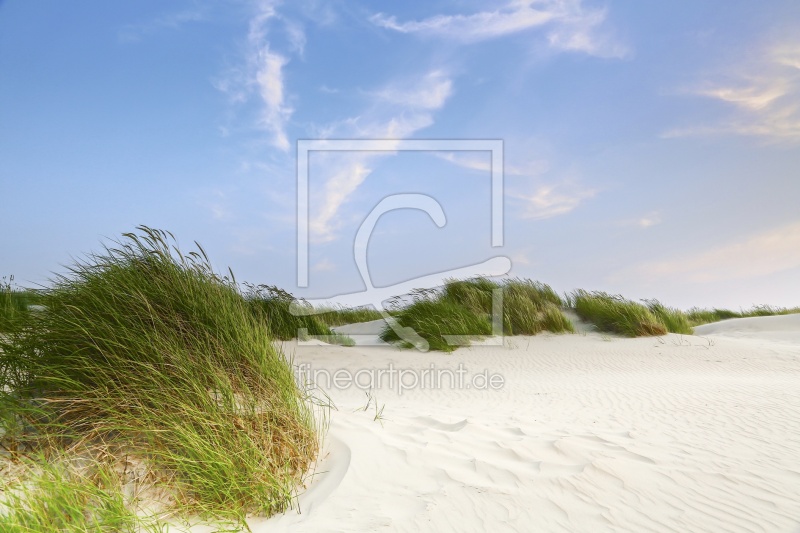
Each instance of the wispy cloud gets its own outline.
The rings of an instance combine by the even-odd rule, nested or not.
[[[583,201],[596,195],[597,191],[581,187],[569,182],[557,184],[539,185],[532,194],[514,193],[509,194],[522,206],[521,218],[535,220],[541,220],[569,213],[578,207]]]
[[[445,160],[455,165],[460,167],[487,173],[492,171],[490,152],[434,152],[435,157]],[[549,169],[549,163],[544,160],[533,159],[528,161],[514,164],[508,163],[504,163],[502,172],[506,175],[534,177],[540,175]]]
[[[751,64],[740,66],[736,72],[729,76],[731,81],[723,82],[711,80],[705,82],[699,87],[689,90],[690,94],[709,98],[727,105],[730,115],[721,122],[675,128],[664,133],[664,137],[729,134],[763,137],[776,140],[800,141],[800,44],[786,44],[763,51]]]
[[[800,267],[800,222],[796,222],[768,231],[746,237],[739,241],[720,245],[703,252],[674,259],[644,263],[617,275],[621,279],[634,278],[650,282],[667,279],[688,281],[698,283],[741,280],[770,275],[785,270]]]
[[[312,270],[317,272],[330,271],[335,270],[336,267],[335,264],[328,259],[324,258],[317,262],[312,266]]]
[[[378,90],[365,93],[372,99],[370,107],[361,114],[322,128],[322,137],[389,139],[402,139],[410,137],[416,132],[434,123],[433,113],[445,105],[452,92],[452,81],[442,70],[434,70],[412,82],[398,80]],[[320,243],[336,239],[341,222],[339,215],[342,207],[370,174],[378,159],[392,155],[386,152],[357,152],[353,153],[323,153],[312,170],[313,179],[320,179],[325,183],[316,198],[312,197],[312,203],[316,204],[309,225],[312,239]]]
[[[661,223],[661,216],[659,211],[653,211],[642,216],[623,220],[618,223],[620,226],[637,227],[643,229],[647,229]]]
[[[302,57],[305,51],[306,39],[305,31],[302,25],[295,21],[284,19],[285,29],[291,50]]]
[[[314,213],[308,224],[314,241],[323,242],[334,240],[336,236],[335,232],[338,227],[336,218],[341,207],[372,171],[366,161],[373,156],[361,154],[343,155],[337,153],[324,158],[326,169],[333,169],[333,172],[325,172],[324,194],[319,206],[314,209]]]
[[[405,108],[435,110],[441,108],[452,93],[452,81],[443,71],[435,70],[426,75],[423,80],[384,88],[374,93],[378,100],[391,104],[399,105]]]
[[[283,56],[270,51],[267,46],[258,51],[257,61],[258,65],[255,72],[255,80],[258,88],[258,92],[263,104],[260,120],[261,127],[272,134],[272,142],[274,146],[284,151],[289,149],[290,145],[286,131],[286,124],[293,112],[292,108],[285,103],[283,68],[289,60]]]
[[[636,222],[637,226],[644,229],[660,224],[661,220],[659,213],[652,213],[640,218]]]
[[[169,29],[173,30],[178,29],[186,24],[198,22],[206,20],[208,13],[208,9],[202,5],[194,8],[165,14],[149,22],[142,24],[125,25],[118,33],[118,39],[122,42],[130,43],[139,41],[146,35],[161,30]]]
[[[226,192],[218,188],[201,190],[196,193],[197,197],[197,203],[201,208],[205,209],[213,220],[218,221],[228,219],[231,217],[230,201]]]
[[[249,68],[263,106],[261,111],[259,123],[262,128],[271,134],[272,145],[286,152],[290,146],[286,130],[286,125],[292,114],[292,108],[286,104],[283,69],[288,62],[288,58],[278,53],[271,51],[268,39],[268,29],[270,21],[276,17],[275,2],[271,1],[260,2],[258,11],[251,21],[248,37],[249,55],[248,60]]]
[[[214,82],[215,87],[229,96],[232,102],[242,104],[255,98],[259,109],[256,122],[257,127],[266,132],[272,145],[284,152],[289,151],[290,145],[287,127],[294,111],[289,102],[286,89],[285,68],[290,61],[290,53],[302,54],[305,43],[305,36],[302,28],[299,24],[279,15],[276,8],[278,4],[277,0],[262,0],[256,4],[256,10],[250,21],[246,42],[245,60],[243,65],[233,68]],[[277,21],[282,24],[288,35],[289,46],[287,52],[278,52],[270,40],[272,26]]]
[[[531,260],[528,254],[523,252],[519,252],[511,255],[511,261],[514,266],[531,266],[537,263]]]
[[[396,17],[380,13],[371,18],[372,22],[379,26],[403,33],[412,33],[446,39],[457,42],[470,43],[501,37],[537,28],[545,31],[547,44],[555,50],[576,51],[603,57],[623,57],[627,52],[626,48],[598,30],[606,18],[606,10],[585,8],[581,0],[513,0],[494,10],[468,14],[438,15],[415,21],[399,22]]]

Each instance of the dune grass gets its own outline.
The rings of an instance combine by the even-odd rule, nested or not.
[[[555,291],[548,285],[530,280],[513,279],[507,281],[501,285],[503,292],[503,330],[505,335],[533,335],[545,331],[557,333],[568,332],[574,332],[574,328],[571,322],[561,311],[564,303]]]
[[[496,289],[502,292],[502,328],[505,335],[531,335],[544,331],[559,332],[573,332],[573,326],[560,310],[562,302],[558,295],[547,285],[529,280],[516,279],[499,282],[483,277],[465,280],[448,280],[441,289],[416,291],[404,298],[398,298],[396,302],[410,302],[398,306],[394,315],[400,327],[410,327],[429,343],[430,350],[450,351],[472,340],[492,334],[493,293]],[[409,347],[409,343],[403,342],[395,331],[387,326],[380,335],[385,342],[400,342],[401,346]],[[447,341],[448,335],[453,343]]]
[[[742,310],[738,312],[727,309],[722,309],[716,308],[708,309],[692,308],[687,313],[688,319],[691,326],[696,326],[728,319],[795,314],[800,313],[800,307],[788,308],[765,305],[759,305],[747,310]]]
[[[590,292],[580,289],[573,292],[570,298],[576,312],[583,320],[594,323],[599,330],[631,337],[665,335],[668,330],[663,321],[647,307],[639,303],[627,300],[620,296],[608,294],[600,291]]]
[[[14,280],[13,275],[9,277],[3,277],[0,281],[0,332],[12,330],[15,322],[23,319],[30,311],[30,306],[37,303],[37,292],[30,290],[15,288],[13,284]]]
[[[215,273],[201,248],[183,255],[169,233],[139,226],[139,234],[128,233],[116,246],[78,262],[41,294],[43,309],[25,316],[0,343],[0,431],[3,448],[17,454],[72,449],[116,451],[148,463],[168,484],[175,513],[242,522],[247,513],[267,515],[287,509],[295,487],[318,450],[317,427],[307,394],[296,385],[290,362],[272,345],[271,336],[232,280]]]
[[[5,510],[0,510],[0,529],[5,533],[43,533],[47,532],[76,533],[103,533],[107,532],[136,533],[154,533],[168,530],[157,518],[138,515],[123,491],[120,477],[108,464],[97,464],[90,467],[78,468],[67,460],[41,457],[35,461],[29,461],[24,466],[24,477],[5,481],[3,488]]]
[[[329,343],[350,346],[355,344],[353,340],[345,335],[337,334],[332,331],[327,323],[317,314],[298,314],[292,313],[291,306],[295,299],[293,295],[284,290],[274,286],[261,285],[255,286],[249,285],[246,298],[254,313],[265,326],[273,337],[280,340],[287,340],[297,338],[304,340],[313,337],[318,337]]]
[[[330,327],[334,327],[344,325],[371,321],[383,318],[380,312],[370,307],[332,307],[330,308],[321,308],[316,311],[320,314],[315,315],[325,324]]]
[[[670,333],[684,334],[691,335],[693,331],[688,315],[679,309],[667,307],[657,300],[654,299],[650,300],[645,300],[648,309],[657,317]]]
[[[448,343],[445,336],[449,335],[460,343],[466,343],[470,340],[490,335],[492,331],[491,322],[487,319],[472,312],[467,308],[450,301],[438,299],[434,300],[419,300],[394,317],[402,327],[409,327],[416,331],[422,338],[428,341],[430,349],[448,352],[454,350],[459,346]],[[401,347],[409,348],[412,346],[401,339],[394,330],[386,326],[379,337],[386,342],[399,342]]]

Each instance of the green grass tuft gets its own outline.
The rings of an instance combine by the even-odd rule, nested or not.
[[[692,326],[696,326],[728,319],[795,314],[800,313],[800,307],[791,308],[787,308],[764,305],[758,305],[748,310],[743,310],[739,312],[726,309],[720,309],[716,308],[710,309],[691,308],[687,314],[689,322]]]
[[[646,300],[645,302],[650,311],[658,318],[670,333],[685,334],[690,335],[694,332],[687,314],[677,309],[666,307],[657,300],[652,300]]]
[[[124,495],[118,474],[108,465],[100,464],[92,468],[79,470],[65,461],[41,457],[37,461],[26,464],[24,477],[4,483],[3,492],[5,509],[0,511],[0,529],[5,533],[37,533],[41,532],[84,533],[101,533],[110,532],[139,533],[168,531],[155,517],[138,516],[133,505]]]
[[[310,337],[321,337],[328,343],[350,346],[355,344],[353,340],[344,335],[334,333],[318,314],[299,314],[292,313],[291,306],[295,299],[293,295],[284,290],[274,286],[261,285],[257,286],[248,286],[247,299],[255,315],[265,326],[273,337],[280,340],[287,340],[297,338],[305,341]]]
[[[12,330],[16,322],[23,320],[26,315],[30,313],[30,306],[37,304],[38,298],[36,291],[14,288],[13,283],[14,278],[13,275],[8,278],[4,276],[0,282],[0,332]]]
[[[444,336],[449,335],[456,336],[453,340],[459,343],[463,343],[475,338],[491,335],[491,323],[486,318],[475,314],[465,307],[447,300],[438,299],[434,300],[420,300],[394,317],[404,327],[409,327],[413,329],[423,338],[428,341],[430,349],[448,352],[454,350],[459,346],[449,344]],[[380,335],[381,339],[387,342],[396,342],[401,340],[393,330],[387,326]],[[412,347],[407,343],[401,342],[401,346],[407,348]]]
[[[566,332],[575,332],[572,324],[560,310],[563,304],[562,300],[548,285],[530,280],[513,279],[497,286],[503,289],[503,301],[504,335],[533,335],[545,331],[557,333]]]
[[[589,292],[580,289],[572,293],[570,299],[578,315],[584,320],[594,323],[599,330],[615,333],[630,337],[665,335],[668,329],[661,320],[653,312],[643,305],[623,298],[617,295],[610,295],[601,291]]]
[[[334,327],[343,325],[373,321],[383,318],[382,314],[378,311],[372,308],[364,307],[349,308],[345,307],[337,307],[335,308],[321,308],[316,311],[320,314],[316,316],[325,324],[330,327]]]
[[[448,343],[445,336],[454,336],[453,342],[466,345],[471,340],[492,334],[493,293],[496,289],[502,291],[503,333],[507,335],[533,335],[543,331],[560,332],[574,332],[572,323],[564,316],[560,309],[562,301],[550,287],[542,283],[518,279],[496,282],[485,277],[466,280],[448,280],[440,290],[420,290],[408,295],[412,303],[398,308],[394,315],[401,327],[410,327],[429,343],[431,350],[453,351],[457,346]],[[396,342],[401,340],[394,330],[387,326],[380,336],[385,342]]]
[[[64,449],[78,443],[124,446],[130,457],[139,457],[170,482],[176,511],[241,522],[247,512],[268,515],[288,508],[294,488],[317,451],[316,423],[305,392],[296,386],[290,362],[273,346],[270,335],[232,279],[215,274],[203,250],[182,254],[169,233],[140,226],[138,234],[127,233],[117,246],[73,265],[67,275],[56,277],[51,288],[42,291],[42,310],[28,315],[0,344],[0,430],[5,448],[19,451]]]

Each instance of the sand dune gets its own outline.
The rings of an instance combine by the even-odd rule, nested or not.
[[[695,335],[708,336],[719,336],[760,341],[775,341],[788,343],[800,346],[800,314],[789,314],[791,315],[757,317],[733,319],[695,327]]]
[[[700,336],[624,339],[593,333],[506,338],[506,348],[485,346],[459,349],[451,355],[402,351],[386,346],[284,346],[296,361],[315,370],[404,369],[465,369],[471,375],[485,371],[502,375],[506,384],[499,390],[417,388],[401,391],[383,386],[368,394],[356,387],[345,390],[326,388],[339,409],[332,413],[326,456],[314,481],[300,499],[301,511],[251,522],[254,531],[561,531],[800,532],[800,316],[734,320],[698,328]],[[382,420],[375,421],[375,401],[384,407]],[[361,334],[369,334],[369,326],[357,326]]]

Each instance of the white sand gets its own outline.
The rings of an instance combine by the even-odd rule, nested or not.
[[[482,531],[603,532],[607,531],[748,532],[800,532],[800,315],[728,321],[697,329],[700,336],[669,335],[663,338],[623,339],[595,333],[507,338],[511,350],[499,347],[464,348],[450,354],[402,351],[386,346],[284,346],[298,364],[310,364],[314,370],[410,368],[457,368],[461,363],[471,375],[486,370],[503,375],[506,385],[499,391],[479,390],[376,390],[371,394],[384,409],[382,421],[376,421],[373,403],[363,412],[368,397],[361,389],[327,390],[339,409],[333,412],[322,471],[300,499],[301,512],[250,521],[254,531]],[[367,335],[369,327],[358,326],[359,333]]]
[[[771,342],[782,342],[800,346],[800,314],[792,314],[790,315],[734,319],[708,324],[695,328],[695,335],[715,337],[719,336],[740,339],[749,339],[758,343]]]

